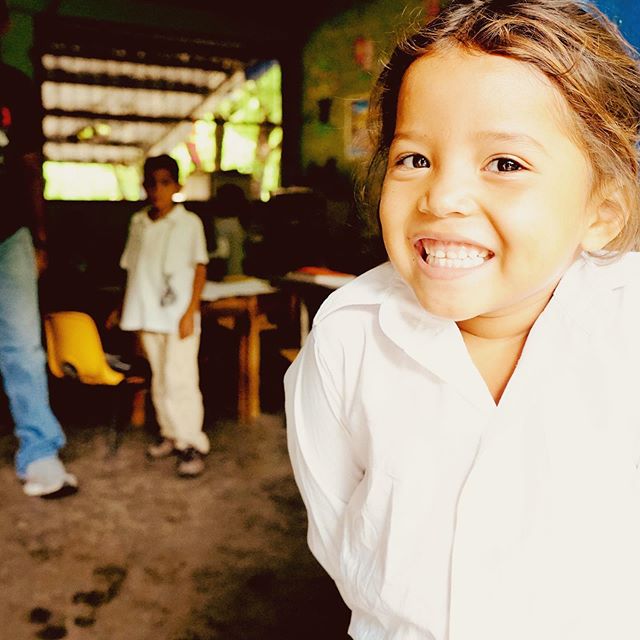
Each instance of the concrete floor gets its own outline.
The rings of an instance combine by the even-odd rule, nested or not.
[[[198,479],[179,479],[174,475],[172,459],[148,462],[143,454],[151,435],[147,429],[129,429],[115,457],[108,454],[108,433],[104,425],[104,407],[96,400],[88,403],[98,418],[88,419],[85,406],[64,414],[57,406],[69,439],[63,458],[82,483],[79,494],[57,502],[25,497],[13,473],[14,438],[6,421],[0,420],[0,544],[3,552],[0,562],[0,639],[63,638],[89,640],[346,640],[348,613],[331,581],[308,552],[305,539],[306,519],[286,455],[285,431],[281,412],[264,415],[252,425],[241,425],[231,419],[209,414],[207,431],[213,443],[206,473]]]

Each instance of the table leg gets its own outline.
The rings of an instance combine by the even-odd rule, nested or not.
[[[258,417],[261,413],[260,394],[261,332],[276,327],[269,322],[267,315],[260,311],[257,296],[243,297],[240,305],[237,301],[233,306],[229,305],[228,309],[220,308],[216,309],[218,314],[217,323],[235,332],[238,337],[238,373],[237,396],[237,414],[240,422],[248,422]],[[230,311],[228,315],[223,315],[226,310]]]
[[[260,374],[261,348],[260,339],[261,329],[258,320],[255,316],[250,322],[247,351],[247,410],[249,419],[254,419],[259,416],[261,411],[260,402]]]
[[[143,427],[146,422],[146,407],[147,389],[139,389],[134,392],[132,402],[131,425],[135,427]]]
[[[242,327],[239,333],[238,373],[237,408],[239,422],[245,422],[251,418],[249,407],[249,369],[250,347],[249,340],[250,322],[247,327]]]

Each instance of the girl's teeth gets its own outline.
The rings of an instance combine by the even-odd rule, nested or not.
[[[458,259],[442,258],[428,254],[427,253],[426,262],[431,266],[451,268],[470,268],[484,264],[485,259],[479,256],[470,257],[464,259],[456,258]]]
[[[430,265],[449,268],[469,268],[478,266],[484,262],[488,257],[490,252],[486,249],[470,247],[458,247],[454,248],[440,247],[435,246],[430,249],[430,251],[424,243],[423,248],[425,261]]]

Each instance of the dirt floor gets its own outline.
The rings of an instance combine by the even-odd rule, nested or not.
[[[115,456],[109,454],[109,434],[104,424],[105,406],[99,400],[89,402],[97,419],[87,419],[86,408],[60,412],[60,398],[57,404],[69,441],[63,457],[82,482],[79,494],[57,502],[25,497],[12,471],[15,442],[8,424],[0,419],[0,500],[3,516],[0,522],[1,559],[0,564],[0,639],[14,640],[65,638],[83,640],[314,640],[344,640],[349,616],[334,586],[307,550],[305,539],[306,517],[292,477],[286,452],[285,431],[281,412],[264,415],[252,425],[240,425],[230,418],[209,416],[207,430],[213,444],[205,475],[193,480],[178,479],[173,472],[173,459],[149,462],[143,454],[151,435],[149,428],[128,429]]]

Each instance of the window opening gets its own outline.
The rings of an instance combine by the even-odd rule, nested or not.
[[[143,34],[122,28],[110,29],[108,44],[101,35],[108,28],[102,23],[58,18],[37,29],[45,139],[44,150],[45,198],[53,200],[137,200],[144,197],[140,187],[142,162],[146,156],[168,153],[178,160],[186,199],[207,199],[214,195],[217,172],[236,171],[250,177],[250,196],[265,200],[280,186],[280,162],[282,135],[281,69],[276,60],[245,59],[227,44],[155,34]]]

